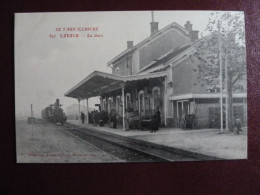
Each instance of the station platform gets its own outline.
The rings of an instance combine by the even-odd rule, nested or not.
[[[116,129],[109,128],[108,126],[101,127],[99,126],[93,126],[93,124],[83,124],[78,120],[69,120],[68,123],[100,132],[108,134],[113,134],[119,136],[123,138],[130,138],[139,141],[148,143],[152,146],[157,146],[164,147],[168,149],[177,149],[187,153],[194,154],[197,156],[202,156],[204,160],[208,155],[209,159],[214,159],[218,160],[225,159],[247,159],[247,129],[243,128],[243,130],[238,136],[233,133],[224,133],[220,134],[218,129],[207,129],[185,130],[178,128],[160,128],[160,130],[152,134],[149,130],[132,130],[124,131],[119,127]]]

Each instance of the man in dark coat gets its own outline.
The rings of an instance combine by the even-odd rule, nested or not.
[[[157,117],[158,127],[158,129],[161,124],[161,117],[159,107],[157,107],[156,113]]]
[[[109,114],[109,127],[112,128],[113,124],[112,126],[113,119],[112,118],[113,114],[113,110],[111,110],[111,112]]]
[[[100,125],[101,115],[101,113],[97,111],[96,114],[96,124],[99,125]]]
[[[84,124],[85,115],[82,111],[81,113],[81,116],[82,124]]]
[[[93,118],[93,125],[96,126],[97,126],[97,112],[98,111],[94,110],[92,118]]]
[[[153,112],[153,113],[151,121],[151,132],[156,132],[158,129],[158,117],[156,112],[155,111],[154,109]]]
[[[113,124],[113,128],[116,129],[117,127],[117,113],[118,112],[114,111],[112,117]]]

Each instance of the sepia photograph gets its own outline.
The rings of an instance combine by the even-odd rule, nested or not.
[[[148,11],[70,12],[15,13],[15,46],[15,97],[16,159],[17,163],[116,163],[201,161],[224,160],[239,160],[248,158],[247,81],[246,48],[244,11],[157,11]]]

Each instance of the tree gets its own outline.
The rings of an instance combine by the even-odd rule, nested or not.
[[[227,116],[229,116],[228,121],[228,127],[230,131],[232,131],[233,117],[233,92],[246,90],[246,59],[245,38],[244,17],[243,12],[212,12],[210,15],[209,21],[206,29],[204,33],[210,33],[195,44],[195,49],[191,56],[192,61],[197,65],[197,69],[193,69],[197,74],[198,82],[204,81],[214,90],[219,91],[221,86],[223,88],[225,93],[227,93],[228,111]],[[222,77],[223,85],[225,82],[228,84],[220,86],[220,59],[223,65]],[[225,66],[227,67],[226,74],[225,73]]]

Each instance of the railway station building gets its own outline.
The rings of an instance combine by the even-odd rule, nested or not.
[[[110,113],[112,109],[116,110],[118,114],[124,118],[126,109],[143,117],[149,117],[154,109],[159,108],[161,115],[161,121],[162,125],[172,127],[180,127],[180,121],[183,116],[189,114],[195,114],[198,121],[198,128],[205,128],[211,127],[211,122],[220,112],[220,106],[219,102],[220,96],[219,90],[207,85],[202,82],[197,83],[197,75],[193,70],[197,68],[190,58],[195,44],[199,42],[198,31],[192,29],[192,24],[188,21],[183,27],[174,22],[159,31],[158,26],[158,22],[151,22],[151,34],[144,40],[134,45],[133,41],[127,41],[126,49],[112,59],[107,64],[112,70],[111,74],[97,71],[93,72],[66,93],[65,96],[88,101],[88,98],[98,96],[100,97],[101,109]],[[233,99],[234,113],[235,117],[239,117],[245,126],[247,119],[247,103],[246,86],[243,87],[233,92]]]

